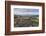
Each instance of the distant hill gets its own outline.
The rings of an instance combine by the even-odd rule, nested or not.
[[[15,15],[13,16],[18,16],[29,17],[38,17],[40,15]]]

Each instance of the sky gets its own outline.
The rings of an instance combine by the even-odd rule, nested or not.
[[[14,15],[39,15],[39,9],[35,9],[23,8],[14,8]]]

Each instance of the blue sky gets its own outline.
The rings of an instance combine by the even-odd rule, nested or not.
[[[24,8],[14,8],[14,14],[17,15],[39,15],[39,9],[32,9],[26,8],[28,9]]]

